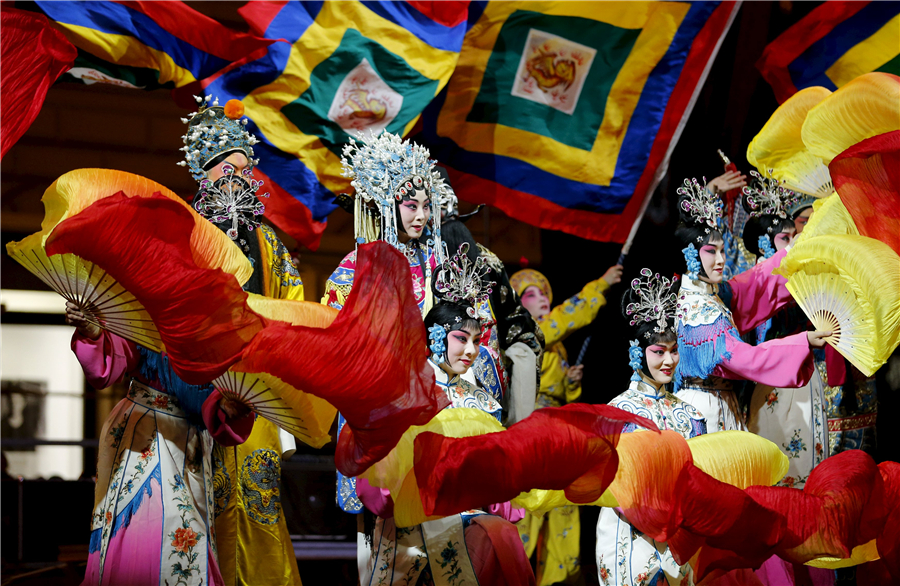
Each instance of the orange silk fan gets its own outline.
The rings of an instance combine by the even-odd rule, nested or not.
[[[65,220],[75,217],[96,201],[121,193],[128,197],[146,197],[157,193],[192,211],[195,223],[191,238],[198,264],[208,268],[218,268],[236,276],[241,283],[248,279],[253,269],[240,250],[232,244],[226,235],[197,214],[178,196],[163,186],[141,176],[119,171],[100,169],[80,169],[62,175],[46,190],[42,198],[46,210],[40,231],[20,241],[7,243],[7,252],[18,262],[67,300],[76,304],[90,322],[119,336],[156,351],[164,351],[164,345],[151,318],[141,303],[102,267],[72,254],[48,255],[45,248],[48,239],[56,227]]]

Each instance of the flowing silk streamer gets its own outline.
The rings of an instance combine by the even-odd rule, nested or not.
[[[409,426],[425,424],[450,402],[435,384],[433,371],[427,363],[427,339],[412,289],[407,262],[400,252],[385,243],[375,242],[359,246],[354,287],[343,309],[328,329],[320,330],[281,323],[272,324],[256,336],[244,353],[244,369],[271,374],[294,387],[325,398],[342,413],[347,423],[340,435],[335,458],[337,469],[347,476],[356,476],[389,453]]]
[[[192,241],[196,220],[189,212],[186,205],[159,194],[146,197],[130,197],[121,193],[98,200],[79,213],[60,223],[49,236],[46,247],[48,256],[64,253],[73,254],[99,266],[115,279],[143,305],[158,330],[175,372],[188,384],[207,384],[239,359],[244,348],[251,338],[263,328],[267,320],[250,310],[238,279],[222,270],[202,268],[195,258],[200,256]],[[199,218],[213,229],[221,233],[215,226]]]
[[[829,167],[838,195],[852,217],[860,234],[882,241],[900,255],[900,131],[894,131],[866,139],[852,146],[833,159]]]

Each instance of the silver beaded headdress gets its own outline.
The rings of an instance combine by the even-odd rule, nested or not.
[[[264,182],[255,180],[249,167],[238,174],[232,165],[227,164],[222,167],[225,175],[214,182],[204,178],[200,183],[200,191],[193,204],[198,213],[210,221],[217,224],[231,220],[231,227],[225,232],[233,241],[238,238],[238,225],[244,225],[251,231],[258,227],[261,222],[258,218],[264,214],[266,206],[258,199],[257,192]],[[269,197],[269,193],[262,193],[259,197]]]
[[[443,180],[435,169],[435,161],[430,159],[428,149],[386,131],[377,136],[371,133],[367,136],[360,133],[343,147],[342,166],[342,176],[350,178],[355,191],[355,236],[358,244],[379,238],[404,251],[405,247],[399,242],[397,231],[396,204],[406,196],[413,195],[418,190],[424,190],[431,201],[431,221],[433,228],[428,246],[440,250],[440,208],[448,194]],[[366,218],[380,218],[380,230],[376,231],[374,226],[366,225]],[[367,213],[371,206],[376,207],[374,216]]]
[[[743,187],[742,191],[746,199],[751,217],[757,217],[766,215],[775,216],[783,219],[787,218],[786,204],[796,195],[787,188],[783,187],[782,182],[772,177],[770,169],[768,178],[755,171],[749,171],[754,180],[751,185]]]
[[[466,306],[467,314],[473,318],[478,318],[478,307],[486,304],[491,293],[494,282],[484,281],[490,270],[483,255],[479,255],[473,263],[467,255],[469,244],[463,242],[457,252],[442,263],[437,270],[434,287],[439,296],[445,301]],[[450,327],[445,324],[445,330]]]
[[[643,268],[639,273],[645,279],[637,278],[631,281],[631,287],[636,297],[637,301],[630,303],[626,306],[626,315],[630,317],[630,326],[637,326],[646,322],[657,321],[652,330],[645,333],[645,338],[650,338],[652,331],[659,334],[674,327],[668,322],[677,315],[677,307],[678,295],[672,290],[677,278],[669,279],[653,273],[649,268]]]
[[[679,195],[679,205],[683,211],[687,213],[696,224],[706,224],[705,233],[709,233],[718,226],[722,211],[722,204],[718,197],[709,191],[706,186],[706,181],[704,177],[702,186],[695,178],[684,180],[683,185],[675,190]]]
[[[188,126],[188,130],[182,137],[185,146],[180,149],[185,152],[184,160],[179,162],[179,166],[188,166],[194,179],[200,181],[206,178],[206,172],[203,167],[211,160],[223,154],[231,152],[243,152],[249,160],[248,169],[259,163],[253,159],[254,151],[252,147],[259,142],[255,137],[244,129],[248,119],[242,117],[244,110],[243,104],[238,100],[231,100],[223,107],[219,106],[218,98],[214,100],[210,94],[204,97],[194,96],[199,105],[199,110],[180,120]]]

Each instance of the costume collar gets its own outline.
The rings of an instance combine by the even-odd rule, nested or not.
[[[681,284],[681,291],[690,294],[700,294],[717,295],[719,290],[719,285],[706,282],[699,279],[693,279],[683,278]]]
[[[643,395],[657,399],[663,398],[668,394],[664,387],[658,390],[657,391],[656,387],[642,380],[638,381],[632,380],[629,385],[629,390],[639,393]]]
[[[435,376],[436,382],[439,386],[444,387],[452,386],[458,384],[460,380],[460,375],[456,374],[450,375],[429,357],[428,362],[435,372]]]

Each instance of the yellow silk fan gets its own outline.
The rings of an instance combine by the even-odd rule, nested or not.
[[[840,198],[837,195],[818,200],[813,205],[813,212],[806,226],[795,242],[795,246],[816,237],[826,235],[859,235],[859,232],[851,216]]]
[[[45,251],[45,243],[53,230],[61,221],[76,215],[95,202],[121,192],[130,197],[146,197],[158,193],[183,205],[196,219],[191,239],[198,265],[207,268],[218,268],[235,275],[242,283],[249,278],[252,268],[246,258],[224,233],[201,217],[178,196],[160,184],[140,176],[120,171],[100,169],[80,169],[62,175],[46,190],[42,198],[45,209],[45,217],[40,231],[20,241],[6,244],[8,254],[68,301],[77,305],[89,322],[124,338],[156,351],[164,350],[161,339],[148,313],[134,297],[100,267],[73,254],[59,254],[49,258]]]
[[[825,339],[829,343],[867,376],[871,376],[888,358],[900,341],[900,258],[890,247],[879,241],[861,235],[822,235],[797,243],[783,260],[778,272],[788,278],[787,288],[817,330],[832,331],[833,335]]]
[[[246,372],[243,362],[238,362],[224,374],[213,381],[213,385],[224,396],[243,403],[260,416],[271,421],[303,442],[315,448],[320,448],[330,441],[330,429],[337,412],[336,408],[323,399],[299,390],[270,374]],[[269,298],[253,294],[248,294],[248,305],[257,313],[271,319],[309,327],[326,328],[333,322],[337,314],[337,310],[317,303]]]
[[[854,145],[868,138],[900,129],[900,116],[897,111],[900,100],[900,77],[886,73],[874,72],[860,76],[836,91],[809,111],[801,131],[802,140],[812,154],[828,164],[839,154]]]
[[[828,197],[835,190],[827,167],[819,157],[810,152],[801,137],[801,131],[808,112],[832,93],[824,87],[810,87],[799,91],[778,108],[748,146],[747,159],[764,177],[770,169],[773,177],[784,182],[789,189],[816,197]]]

